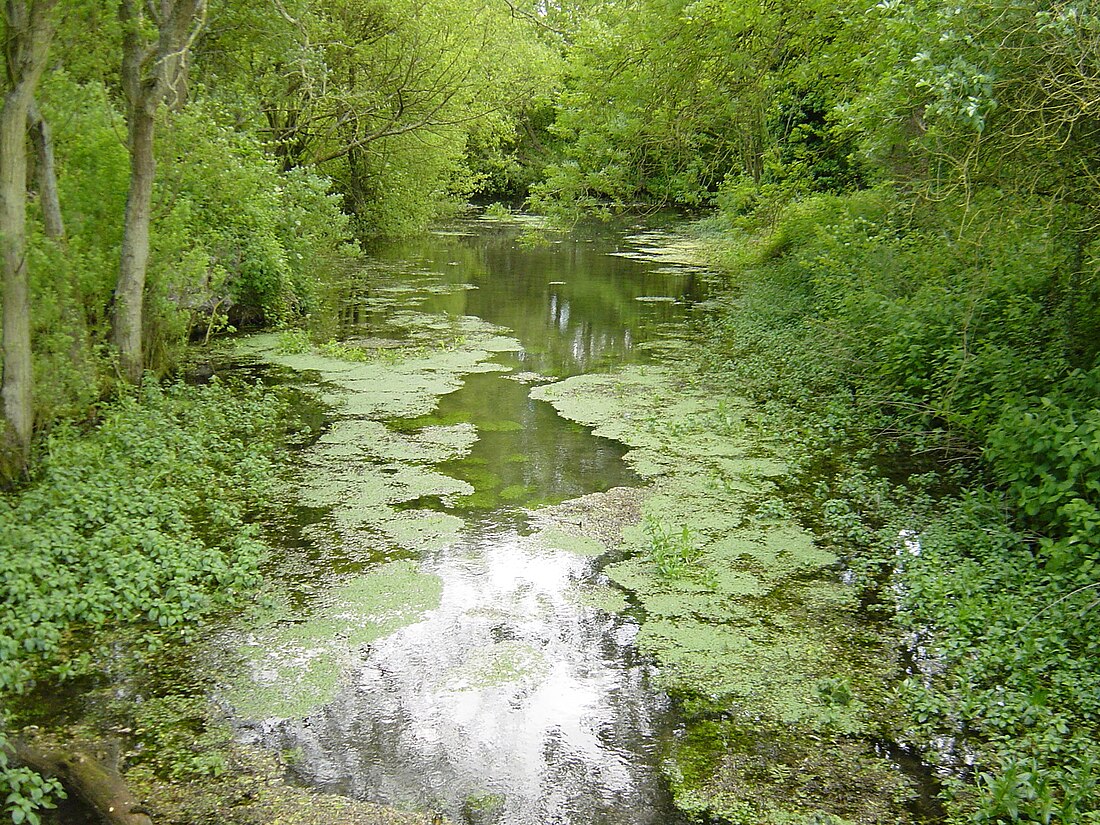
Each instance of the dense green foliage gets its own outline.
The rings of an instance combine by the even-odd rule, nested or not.
[[[1015,0],[718,3],[711,0],[604,0],[552,4],[479,0],[250,0],[211,4],[172,97],[156,108],[156,174],[142,337],[145,368],[169,373],[186,344],[239,324],[292,325],[318,308],[326,279],[355,248],[352,239],[412,232],[466,197],[518,198],[569,220],[582,212],[671,205],[715,211],[706,225],[730,285],[709,319],[709,367],[756,400],[804,448],[802,514],[831,539],[870,593],[897,592],[897,618],[919,654],[904,692],[913,714],[909,738],[945,764],[951,819],[981,822],[1093,822],[1100,811],[1096,644],[1100,619],[1100,178],[1100,11],[1094,2]],[[25,259],[31,294],[34,420],[42,462],[0,513],[5,558],[0,687],[18,691],[37,674],[82,667],[65,652],[74,632],[120,619],[182,628],[251,585],[257,549],[243,522],[270,471],[258,434],[279,429],[264,399],[151,388],[110,408],[97,429],[57,422],[93,420],[121,374],[110,336],[132,167],[122,55],[127,38],[114,1],[78,0],[56,4],[48,74],[34,96],[53,133],[64,237],[48,234],[41,184],[33,183]],[[13,819],[30,819],[48,787],[0,753]],[[652,531],[654,559],[671,578],[694,564],[693,536]],[[13,2],[2,20],[8,43],[23,31]],[[9,53],[4,93],[19,84]]]
[[[32,485],[19,495],[5,498],[0,516],[0,536],[10,554],[4,571],[0,690],[20,692],[42,666],[64,677],[80,666],[78,660],[57,658],[58,651],[77,631],[135,617],[191,635],[198,629],[197,619],[220,604],[233,602],[254,583],[261,547],[245,520],[264,500],[274,484],[273,447],[281,430],[282,404],[263,390],[232,392],[215,383],[201,388],[149,385],[138,398],[124,397],[104,411],[102,423],[89,433],[69,424],[54,429]]]
[[[1082,371],[1057,316],[1044,311],[1053,268],[1050,236],[990,214],[985,223],[996,242],[965,246],[915,227],[886,191],[820,197],[791,206],[771,235],[732,246],[739,284],[710,321],[713,370],[725,374],[739,392],[748,390],[802,449],[802,485],[793,500],[857,571],[867,592],[879,593],[888,574],[896,581],[898,616],[918,660],[902,694],[914,716],[907,737],[918,746],[941,742],[926,755],[951,770],[946,785],[955,815],[983,821],[1082,822],[1096,806],[1097,635],[1100,629],[1097,595],[1097,369]],[[979,768],[972,776],[963,767],[968,754]]]
[[[305,322],[362,238],[420,230],[435,216],[482,189],[514,190],[530,177],[515,158],[528,124],[546,115],[558,68],[557,42],[530,17],[496,3],[347,0],[250,0],[242,3],[14,0],[0,16],[5,42],[4,109],[21,129],[30,97],[49,128],[49,141],[8,140],[7,147],[26,143],[31,170],[2,199],[19,207],[4,214],[0,235],[18,240],[5,260],[5,301],[21,306],[20,290],[29,291],[30,334],[4,340],[4,424],[0,426],[0,480],[10,492],[0,515],[3,578],[0,617],[0,696],[21,692],[38,677],[65,678],[86,668],[91,650],[73,641],[100,627],[136,623],[192,634],[204,614],[242,599],[255,585],[259,546],[246,521],[271,479],[270,445],[280,431],[280,406],[262,393],[237,397],[218,389],[147,388],[103,407],[119,384],[172,373],[189,344],[241,325],[289,326]],[[11,765],[0,746],[0,793],[14,821],[34,821],[54,785]],[[141,175],[152,186],[147,262],[131,211]],[[21,80],[31,48],[51,66],[42,79]],[[1,163],[15,169],[14,149]],[[139,131],[156,142],[139,145]]]
[[[156,113],[155,175],[141,334],[143,367],[159,374],[171,369],[185,344],[231,326],[297,323],[315,309],[318,292],[361,238],[418,231],[439,214],[487,187],[513,192],[527,177],[514,156],[530,123],[545,115],[558,71],[555,44],[532,20],[491,2],[410,2],[384,5],[364,0],[215,3],[195,20],[186,69]],[[64,237],[47,235],[41,187],[32,185],[27,272],[31,290],[34,427],[43,431],[55,417],[79,413],[114,381],[120,368],[116,337],[125,210],[134,172],[125,73],[120,74],[126,32],[114,1],[83,0],[54,8],[49,72],[35,90],[36,104],[50,127]],[[11,38],[21,34],[17,14],[2,20]]]
[[[845,38],[859,38],[862,16],[850,6],[826,2],[750,4],[642,0],[624,4],[608,4],[582,24],[571,51],[557,119],[550,129],[562,142],[562,157],[535,188],[535,202],[554,211],[567,207],[619,207],[643,202],[697,207],[711,204],[748,185],[755,193],[786,194],[848,186],[862,178],[847,135],[836,126],[833,110],[850,95],[851,56],[856,45]]]
[[[869,593],[897,592],[897,618],[918,659],[903,691],[913,716],[908,738],[944,767],[953,822],[1088,822],[1098,817],[1097,640],[1100,590],[1100,288],[1097,100],[1100,89],[1100,12],[1093,3],[978,2],[721,4],[686,0],[633,0],[601,4],[576,33],[553,131],[561,143],[560,156],[534,190],[534,203],[563,215],[642,204],[717,207],[704,228],[731,284],[710,315],[708,368],[755,398],[803,449],[802,484],[792,498],[856,570]]]
[[[508,4],[471,0],[444,3],[409,0],[384,4],[370,0],[288,0],[276,12],[270,2],[252,0],[212,11],[211,37],[199,44],[197,60],[211,96],[230,109],[271,147],[285,168],[300,167],[322,171],[335,179],[347,212],[354,216],[361,235],[395,235],[423,229],[439,210],[489,186],[507,187],[507,155],[521,130],[555,82],[557,58],[530,21],[511,12]]]
[[[162,129],[158,148],[162,155],[157,196],[158,219],[153,226],[144,333],[148,368],[162,372],[177,363],[187,342],[241,323],[281,323],[310,311],[324,277],[353,247],[349,242],[349,223],[326,179],[304,169],[282,173],[260,143],[227,127],[224,114],[198,102],[173,117],[172,129]],[[56,72],[40,91],[42,110],[55,124],[58,182],[67,236],[62,244],[49,239],[32,225],[30,258],[34,355],[36,363],[35,419],[41,429],[58,416],[81,414],[111,382],[113,361],[106,342],[121,239],[120,218],[126,198],[129,165],[125,148],[118,139],[121,117],[110,102],[109,92],[99,81],[77,82],[72,76]]]
[[[230,389],[215,383],[203,387],[148,385],[138,395],[121,398],[103,409],[101,423],[90,431],[70,424],[53,429],[30,487],[0,500],[0,543],[6,550],[0,584],[0,696],[24,693],[39,679],[69,679],[95,667],[97,632],[130,624],[161,629],[186,639],[200,635],[204,618],[220,608],[241,602],[257,587],[264,548],[250,522],[275,488],[278,465],[275,450],[280,443],[285,409],[279,399],[263,389]],[[18,806],[23,769],[2,767],[3,781],[16,792],[7,807]]]

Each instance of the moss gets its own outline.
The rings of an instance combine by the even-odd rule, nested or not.
[[[499,498],[503,501],[508,502],[517,502],[526,500],[533,496],[538,490],[528,485],[510,485],[501,489],[498,494]]]
[[[154,822],[193,823],[218,823],[229,825],[328,825],[339,822],[343,825],[427,825],[445,821],[428,813],[414,813],[304,788],[284,782],[288,769],[285,758],[269,750],[232,743],[223,750],[226,769],[216,775],[203,777],[201,781],[168,783],[144,767],[128,770],[125,777]]]
[[[492,490],[476,491],[472,494],[464,496],[457,500],[455,504],[455,509],[462,511],[477,510],[491,510],[495,509],[499,506],[500,502],[499,496]]]
[[[864,823],[868,825],[901,821],[909,792],[899,774],[866,743],[844,737],[812,735],[791,736],[789,731],[746,717],[693,722],[669,750],[666,768],[678,804],[684,809],[735,825],[807,825],[811,823]]]

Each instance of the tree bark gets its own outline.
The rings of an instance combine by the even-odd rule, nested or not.
[[[13,748],[16,757],[26,765],[42,773],[58,777],[67,788],[78,795],[93,808],[111,825],[153,825],[151,819],[141,806],[117,771],[80,750],[47,749],[16,741]]]
[[[119,15],[123,30],[122,84],[128,104],[128,139],[131,164],[131,178],[125,213],[119,274],[112,313],[112,343],[118,348],[120,375],[132,383],[139,383],[145,366],[142,341],[144,314],[144,294],[149,254],[153,187],[155,179],[154,141],[156,112],[163,103],[183,100],[188,51],[205,22],[206,0],[162,0],[157,4],[131,0],[119,0]],[[149,43],[143,33],[146,17],[155,11],[158,36],[156,42]]]
[[[33,429],[33,368],[31,343],[30,301],[26,254],[26,228],[27,120],[35,89],[44,70],[53,33],[52,13],[56,0],[5,0],[3,7],[6,26],[4,53],[8,84],[0,119],[0,256],[3,260],[3,368],[2,393],[4,412],[4,431],[0,440],[0,473],[10,479],[22,472],[28,460]]]
[[[39,196],[46,237],[57,242],[63,242],[65,238],[65,230],[57,182],[55,157],[53,149],[52,132],[48,123],[38,110],[36,103],[32,100],[28,112],[28,126],[36,157],[36,176],[39,192]]]
[[[131,180],[126,204],[119,279],[116,287],[112,329],[113,341],[119,352],[121,373],[130,382],[139,384],[144,367],[142,337],[144,292],[150,245],[149,236],[151,223],[153,186],[155,178],[154,138],[155,130],[155,115],[144,111],[138,111],[131,114],[130,131]]]
[[[58,187],[53,138],[49,123],[39,111],[36,102],[32,100],[28,113],[28,127],[35,156],[35,174],[38,190],[38,196],[46,237],[64,250],[67,240]],[[83,370],[88,367],[90,354],[90,339],[84,304],[84,297],[78,284],[73,278],[64,278],[57,286],[63,317],[71,334],[70,357],[74,365]]]
[[[5,426],[3,445],[5,475],[17,474],[25,465],[28,458],[33,426],[33,370],[31,348],[30,307],[26,255],[26,115],[31,98],[24,84],[19,84],[4,97],[3,110],[0,114],[0,243],[3,253],[3,395]]]

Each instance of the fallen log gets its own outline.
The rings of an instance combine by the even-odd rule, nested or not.
[[[152,825],[152,821],[115,768],[97,759],[87,751],[78,748],[70,749],[41,746],[20,740],[12,740],[9,745],[18,760],[41,773],[58,777],[69,792],[78,796],[111,825]]]

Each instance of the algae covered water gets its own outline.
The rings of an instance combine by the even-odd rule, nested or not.
[[[645,238],[620,241],[621,233],[579,235],[548,246],[524,247],[518,225],[470,220],[428,237],[379,250],[333,305],[332,344],[318,356],[260,337],[244,349],[311,377],[337,411],[319,442],[303,454],[300,485],[291,507],[302,515],[302,538],[312,562],[289,574],[292,593],[263,625],[229,639],[245,676],[226,686],[224,697],[245,737],[294,752],[297,777],[315,786],[389,805],[437,812],[457,822],[558,823],[668,823],[677,821],[659,765],[675,724],[667,698],[655,687],[653,670],[632,645],[638,628],[597,568],[614,548],[615,525],[606,525],[604,543],[579,530],[585,494],[627,488],[637,481],[622,461],[624,448],[558,416],[549,404],[531,398],[532,386],[639,362],[698,294],[698,273],[689,267],[642,260]]]

